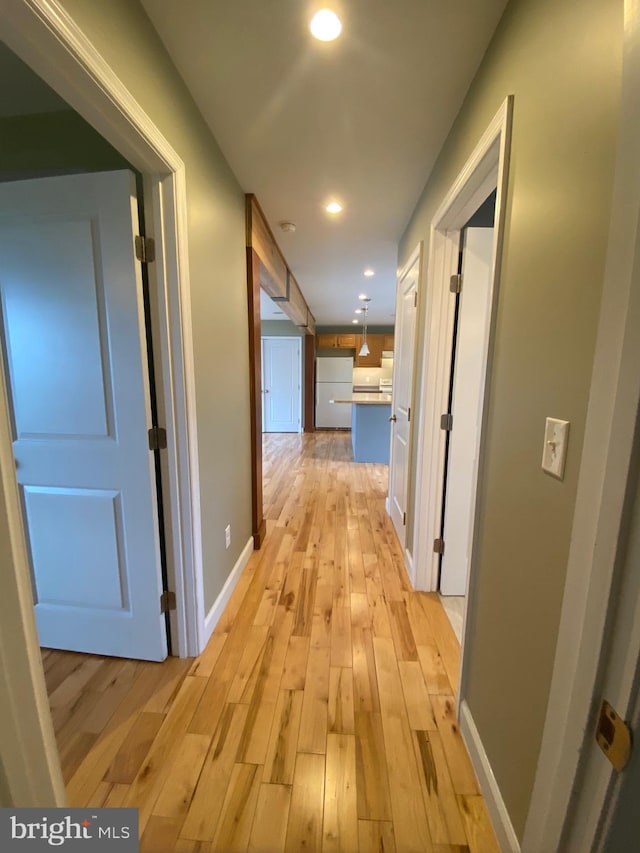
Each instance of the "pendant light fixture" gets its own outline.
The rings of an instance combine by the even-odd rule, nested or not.
[[[363,310],[364,315],[363,326],[363,341],[359,353],[360,358],[370,355],[370,350],[367,341],[367,316],[369,307],[368,303],[371,301],[369,297],[362,295],[358,298],[364,303]]]

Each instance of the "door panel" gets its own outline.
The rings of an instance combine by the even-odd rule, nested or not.
[[[490,319],[490,279],[494,232],[492,228],[467,228],[465,234],[460,301],[451,412],[453,419],[446,476],[446,503],[444,509],[444,536],[445,548],[441,565],[440,590],[443,595],[465,596],[471,551],[478,466],[487,345]]]
[[[301,343],[299,338],[263,338],[264,410],[264,432],[299,432],[301,412]]]
[[[397,419],[392,423],[389,480],[390,515],[401,544],[404,548],[406,538],[406,515],[409,455],[410,421],[410,411],[412,404],[414,361],[415,361],[415,331],[417,290],[420,272],[420,255],[398,282],[396,318],[392,413]]]
[[[24,493],[27,525],[30,532],[31,552],[35,569],[35,596],[39,605],[64,605],[72,602],[77,607],[120,609],[128,606],[128,597],[125,580],[119,573],[112,571],[112,566],[119,566],[118,542],[123,537],[122,508],[118,493],[110,490],[62,489],[25,486]],[[91,566],[91,585],[84,583],[87,566]],[[100,542],[100,550],[96,549],[96,534]]]
[[[0,285],[5,361],[11,395],[17,480],[21,490],[31,556],[36,619],[42,646],[157,660],[166,658],[166,635],[159,602],[162,589],[153,457],[147,443],[150,413],[140,269],[133,249],[138,216],[134,176],[127,171],[16,182],[0,186]]]
[[[3,228],[2,237],[4,279],[2,290],[7,356],[12,382],[13,405],[17,437],[46,437],[69,435],[106,436],[108,432],[98,301],[103,302],[101,282],[97,279],[93,253],[91,223],[87,222],[32,223],[28,228]],[[69,260],[61,267],[61,252],[69,249]],[[51,292],[51,277],[56,279],[55,299]]]

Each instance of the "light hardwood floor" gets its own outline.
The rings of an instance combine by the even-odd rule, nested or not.
[[[496,853],[498,848],[455,717],[454,687],[458,684],[459,646],[437,596],[412,592],[404,571],[399,545],[384,508],[387,466],[352,463],[349,434],[266,435],[264,487],[268,534],[263,550],[253,555],[204,653],[198,659],[151,664],[44,650],[43,660],[69,801],[72,806],[134,806],[139,808],[143,852],[210,853],[217,851],[347,851]]]

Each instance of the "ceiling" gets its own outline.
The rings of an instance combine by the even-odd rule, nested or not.
[[[504,9],[507,0],[236,0],[189,0],[188,14],[177,13],[175,0],[141,0],[245,192],[255,193],[318,324],[350,324],[361,292],[371,296],[369,324],[393,324],[397,244]],[[313,11],[323,6],[334,9],[343,21],[343,33],[335,42],[321,43],[312,38],[307,27]],[[328,217],[323,206],[335,197],[344,205],[343,213]],[[281,221],[295,222],[296,232],[282,232]],[[375,277],[363,278],[365,267],[375,269]]]

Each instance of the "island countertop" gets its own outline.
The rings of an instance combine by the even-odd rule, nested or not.
[[[355,392],[347,399],[335,399],[330,402],[337,404],[375,405],[391,405],[393,395],[389,394],[372,392],[373,393],[361,392]]]

